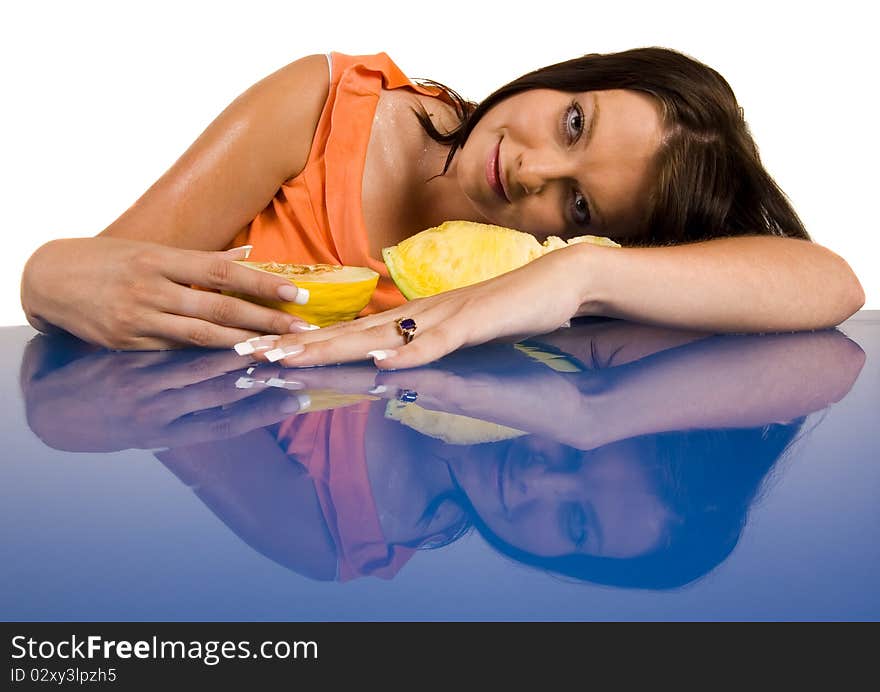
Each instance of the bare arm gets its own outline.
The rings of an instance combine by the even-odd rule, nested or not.
[[[207,128],[171,168],[129,209],[103,231],[100,235],[147,241],[188,249],[217,250],[226,247],[240,229],[249,223],[270,201],[282,183],[304,169],[329,86],[326,56],[314,55],[293,62],[253,85],[230,104]]]
[[[763,333],[822,329],[839,324],[863,306],[865,293],[846,261],[827,249],[809,241],[774,237],[736,237],[678,246],[647,248],[610,248],[581,243],[551,252],[526,265],[488,281],[409,302],[400,307],[345,324],[281,339],[273,356],[288,353],[278,361],[284,366],[326,364],[373,357],[383,370],[413,367],[432,361],[456,349],[502,338],[516,338],[552,332],[573,315],[602,315],[697,332]],[[413,318],[418,324],[417,337],[405,345],[394,320],[404,317]]]
[[[617,249],[591,246],[571,249],[581,250],[583,301],[579,314],[596,314],[667,326],[715,332],[776,332],[818,329],[835,326],[856,312],[864,303],[864,292],[856,276],[842,258],[820,245],[805,240],[762,236],[717,239],[693,244],[666,247]]]
[[[92,342],[115,348],[164,348],[176,343],[225,347],[257,333],[286,333],[295,321],[290,315],[226,296],[190,289],[190,285],[233,290],[274,300],[286,298],[277,291],[287,283],[282,277],[261,277],[229,260],[244,257],[211,253],[227,246],[237,233],[267,205],[281,184],[303,170],[328,90],[326,57],[319,55],[300,59],[255,84],[225,109],[182,156],[145,194],[97,237],[55,240],[43,246],[31,257],[22,276],[21,297],[25,313],[36,328],[44,330],[52,323]]]

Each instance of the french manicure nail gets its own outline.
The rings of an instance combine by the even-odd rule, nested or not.
[[[367,355],[377,361],[381,361],[387,358],[392,357],[397,355],[397,351],[389,349],[385,350],[376,350],[368,352]]]
[[[247,377],[239,377],[234,386],[239,389],[248,389],[252,388],[255,382],[253,378]]]
[[[265,382],[266,386],[295,390],[302,389],[304,385],[300,382],[291,380],[287,380],[280,378],[272,377]]]
[[[235,344],[234,348],[239,355],[249,355],[259,351],[270,349],[281,336],[276,335],[266,335],[251,338],[243,342]]]
[[[309,291],[304,288],[299,288],[292,284],[288,283],[279,287],[277,292],[282,301],[291,302],[298,305],[305,305],[309,299]]]
[[[310,331],[320,329],[319,325],[315,325],[307,322],[296,321],[291,324],[290,329],[290,333],[298,333],[306,331]]]
[[[265,354],[266,358],[271,362],[275,362],[284,358],[296,355],[302,353],[304,350],[304,346],[297,344],[292,344],[292,345],[280,347],[269,351]]]
[[[244,251],[244,258],[246,259],[250,256],[253,246],[251,245],[244,245],[235,248],[231,248],[228,252]]]

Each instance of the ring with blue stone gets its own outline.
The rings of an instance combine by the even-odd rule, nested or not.
[[[413,339],[417,328],[415,320],[411,318],[401,318],[395,321],[399,332],[403,337],[405,344],[409,344]]]
[[[413,403],[417,401],[418,395],[414,390],[404,389],[399,391],[398,397],[398,401],[405,403]]]

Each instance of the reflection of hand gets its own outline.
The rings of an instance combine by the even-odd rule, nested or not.
[[[244,371],[228,372],[242,365],[235,353],[198,351],[153,353],[121,353],[93,352],[48,373],[40,373],[39,352],[47,338],[41,337],[28,344],[22,371],[22,384],[30,428],[48,444],[56,448],[74,451],[106,451],[130,448],[159,448],[233,437],[277,422],[300,409],[296,392],[282,387],[241,388],[235,384]]]
[[[537,341],[554,347],[580,360],[588,369],[599,370],[626,364],[665,350],[671,349],[709,337],[709,333],[675,329],[611,319],[585,321],[578,320],[572,329],[562,329],[540,337]]]
[[[584,437],[590,433],[588,399],[578,389],[574,378],[536,364],[528,372],[519,374],[483,373],[460,374],[435,368],[380,373],[379,383],[387,389],[383,395],[393,399],[400,392],[408,390],[416,393],[418,405],[424,408],[486,421],[525,432],[551,438],[563,444],[575,447],[589,444]]]
[[[229,347],[258,333],[286,334],[295,323],[303,323],[289,314],[218,293],[193,289],[191,285],[232,291],[278,301],[280,287],[292,288],[287,279],[262,272],[255,272],[232,261],[245,258],[243,251],[201,252],[111,237],[97,237],[54,241],[41,248],[30,260],[24,274],[22,289],[22,301],[31,323],[42,329],[50,322],[85,340],[114,349],[139,350],[167,348],[177,344],[213,347]]]
[[[285,351],[297,346],[305,346],[304,351],[280,361],[289,367],[366,360],[370,351],[382,350],[387,354],[380,367],[390,369],[407,368],[430,362],[458,348],[480,344],[496,339],[506,339],[550,332],[566,322],[578,310],[581,300],[573,281],[559,280],[570,269],[568,252],[577,246],[550,253],[518,269],[488,281],[411,302],[389,311],[315,331],[282,337],[277,346]],[[418,325],[416,338],[405,346],[394,321],[403,317],[413,318]]]
[[[392,396],[404,388],[417,392],[419,406],[472,417],[544,436],[580,449],[592,449],[615,441],[657,432],[698,428],[750,427],[799,418],[840,400],[850,390],[864,362],[864,352],[840,332],[830,330],[821,332],[765,336],[739,336],[717,337],[662,351],[633,363],[605,370],[566,374],[540,369],[525,372],[465,375],[436,368],[381,373],[378,379]],[[672,333],[665,342],[675,342]]]
[[[331,390],[340,394],[367,394],[376,386],[377,370],[370,365],[353,364],[339,367],[315,369],[288,369],[269,363],[262,363],[249,369],[249,375],[238,386],[247,386],[246,380],[252,380],[255,386],[281,387],[297,390]]]

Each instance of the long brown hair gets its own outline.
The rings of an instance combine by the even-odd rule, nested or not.
[[[416,113],[424,129],[436,141],[450,145],[443,175],[477,123],[494,105],[518,93],[539,88],[570,92],[627,89],[648,93],[660,104],[665,134],[655,165],[656,179],[644,220],[644,233],[634,243],[656,245],[696,241],[723,236],[746,235],[773,235],[810,239],[807,231],[783,192],[765,169],[731,86],[717,71],[680,52],[657,46],[607,54],[591,54],[535,70],[499,88],[479,104],[466,101],[452,90],[433,82],[456,108],[461,124],[449,132],[438,132],[425,111]]]

